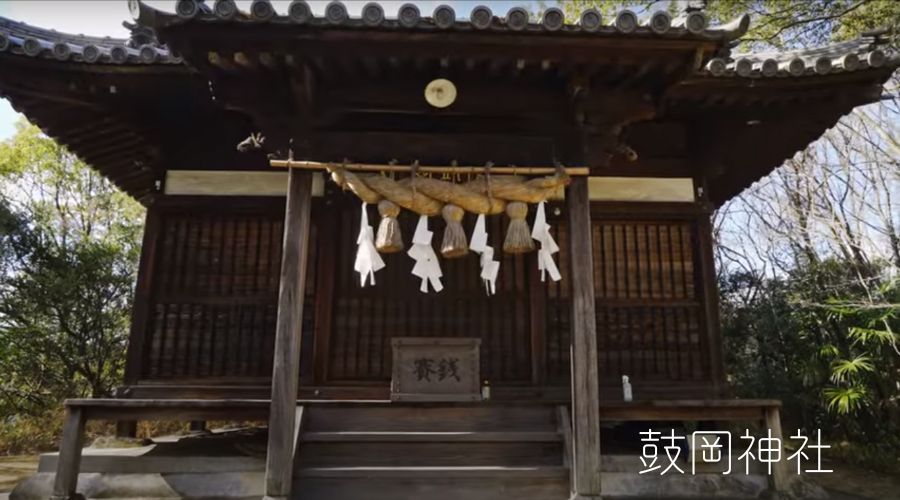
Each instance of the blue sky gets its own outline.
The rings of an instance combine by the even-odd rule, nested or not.
[[[129,34],[122,25],[122,21],[131,20],[126,0],[84,0],[76,2],[69,0],[1,0],[0,5],[0,16],[63,32],[103,36],[125,37]],[[514,6],[522,6],[534,10],[537,2],[526,0],[500,0],[488,1],[448,0],[438,1],[414,1],[424,15],[429,15],[437,5],[444,3],[452,6],[460,18],[468,18],[471,8],[480,4],[488,5],[496,14],[502,15]],[[0,140],[6,139],[12,135],[19,116],[5,99],[0,99]],[[395,17],[400,6],[407,1],[383,0],[379,2],[384,8],[387,17]],[[368,0],[344,0],[350,14],[356,16]],[[146,3],[170,12],[174,6],[174,0],[150,0]],[[328,1],[309,1],[314,12],[321,15]],[[278,12],[285,13],[290,0],[274,0],[273,4]],[[250,0],[237,0],[238,6],[245,10],[249,7]]]

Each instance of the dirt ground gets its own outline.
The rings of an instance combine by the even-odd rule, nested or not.
[[[26,477],[36,472],[38,461],[38,456],[0,456],[0,496],[7,492],[11,491],[17,482]]]
[[[812,479],[831,492],[836,497],[840,494],[846,495],[846,499],[900,500],[900,477],[871,471],[858,466],[841,462],[826,462],[822,468],[829,468],[835,472],[809,475]]]

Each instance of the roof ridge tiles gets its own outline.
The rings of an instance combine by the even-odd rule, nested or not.
[[[726,57],[717,57],[707,62],[701,74],[714,77],[736,77],[749,78],[823,75],[831,73],[839,73],[884,67],[894,69],[900,66],[900,55],[879,47],[880,43],[873,36],[864,36],[856,39],[832,43],[824,46],[784,51],[776,51],[772,50],[757,52],[736,53]]]
[[[175,12],[164,12],[148,5],[142,0],[129,0],[129,7],[134,18],[140,24],[157,28],[194,21],[210,22],[261,23],[309,25],[320,27],[330,26],[375,29],[426,29],[534,32],[594,33],[602,35],[616,35],[688,37],[726,42],[742,37],[749,28],[750,16],[745,14],[724,25],[709,26],[707,15],[701,11],[691,11],[675,19],[665,10],[660,9],[641,19],[631,11],[624,9],[606,23],[597,10],[588,9],[583,12],[578,23],[566,23],[562,11],[557,8],[546,9],[541,19],[537,21],[524,16],[520,7],[514,7],[504,16],[493,12],[485,5],[473,5],[470,18],[460,19],[449,5],[437,5],[432,16],[419,14],[419,8],[413,3],[404,3],[395,15],[386,15],[383,7],[376,2],[367,2],[360,17],[349,16],[343,2],[334,0],[326,6],[324,15],[315,16],[306,1],[293,0],[286,12],[277,13],[269,0],[254,0],[247,12],[238,10],[233,0],[217,0],[211,9],[203,0],[175,0]],[[452,12],[454,19],[447,18]]]
[[[50,58],[61,61],[78,62],[92,64],[182,64],[183,60],[165,47],[157,44],[135,43],[139,38],[121,38],[78,35],[43,28],[0,16],[0,53],[5,52],[33,57]],[[142,41],[148,41],[145,32]],[[135,29],[147,29],[141,27]]]

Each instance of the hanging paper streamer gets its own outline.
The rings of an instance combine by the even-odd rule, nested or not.
[[[481,277],[485,285],[487,295],[492,295],[496,293],[495,285],[500,266],[500,262],[493,259],[494,251],[492,247],[487,245],[488,236],[485,227],[485,214],[479,214],[470,240],[469,248],[473,251],[480,254]]]
[[[562,278],[556,264],[553,259],[553,255],[559,251],[558,246],[550,233],[550,226],[547,224],[545,212],[545,202],[539,202],[537,208],[536,215],[531,235],[533,239],[538,241],[540,247],[538,251],[538,267],[541,273],[541,282],[545,281],[545,274],[548,273],[553,281],[558,281]]]
[[[375,286],[375,272],[385,267],[385,263],[380,256],[377,251],[374,244],[374,231],[368,220],[367,208],[367,204],[363,202],[361,212],[360,230],[357,241],[358,248],[354,265],[354,270],[360,274],[360,283],[362,287],[366,286],[367,278],[371,285]]]
[[[428,216],[421,215],[414,234],[412,246],[407,254],[416,261],[411,274],[421,278],[420,292],[424,293],[428,293],[429,289],[429,282],[435,292],[439,292],[444,288],[441,282],[442,272],[436,254],[432,246],[433,231],[428,230]]]

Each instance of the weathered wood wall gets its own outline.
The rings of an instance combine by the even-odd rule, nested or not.
[[[618,385],[620,375],[629,375],[633,381],[640,383],[655,381],[700,381],[710,378],[709,359],[705,345],[703,310],[700,291],[703,285],[698,271],[696,247],[699,243],[695,216],[688,214],[684,218],[664,220],[654,216],[622,217],[594,209],[592,232],[600,373],[602,382]],[[559,256],[564,281],[546,286],[547,375],[550,381],[564,383],[569,376],[569,288],[565,286],[568,254],[563,247]],[[565,227],[560,224],[558,241],[565,242]]]
[[[232,198],[204,199],[195,202],[161,203],[152,207],[160,219],[146,325],[141,373],[144,379],[188,379],[215,378],[235,380],[270,377],[274,342],[283,219],[283,202],[266,199],[243,200]]]
[[[404,253],[386,256],[387,268],[377,274],[377,287],[360,288],[358,276],[352,269],[358,227],[359,205],[349,194],[315,200],[304,318],[304,342],[301,378],[304,385],[384,385],[390,378],[390,339],[394,337],[476,337],[482,339],[482,376],[498,386],[561,386],[568,385],[570,314],[566,223],[563,204],[553,204],[548,211],[562,250],[557,257],[563,281],[540,283],[534,255],[512,256],[503,254],[497,296],[486,298],[475,257],[441,261],[446,289],[439,294],[419,294],[418,280],[409,274],[413,263]],[[267,383],[271,371],[283,221],[283,199],[169,197],[151,208],[157,230],[146,309],[146,328],[133,340],[143,342],[139,380],[146,381],[215,384]],[[699,250],[705,213],[691,205],[593,204],[592,237],[601,383],[612,389],[624,373],[639,385],[686,388],[685,395],[708,389],[716,361],[709,346]],[[489,217],[490,242],[499,249],[506,231],[507,217]],[[405,212],[400,219],[405,239],[411,237],[417,217]],[[430,222],[437,246],[442,238],[443,221],[433,217]],[[370,223],[378,225],[377,210],[370,206]],[[474,225],[474,218],[463,221],[467,229]]]

